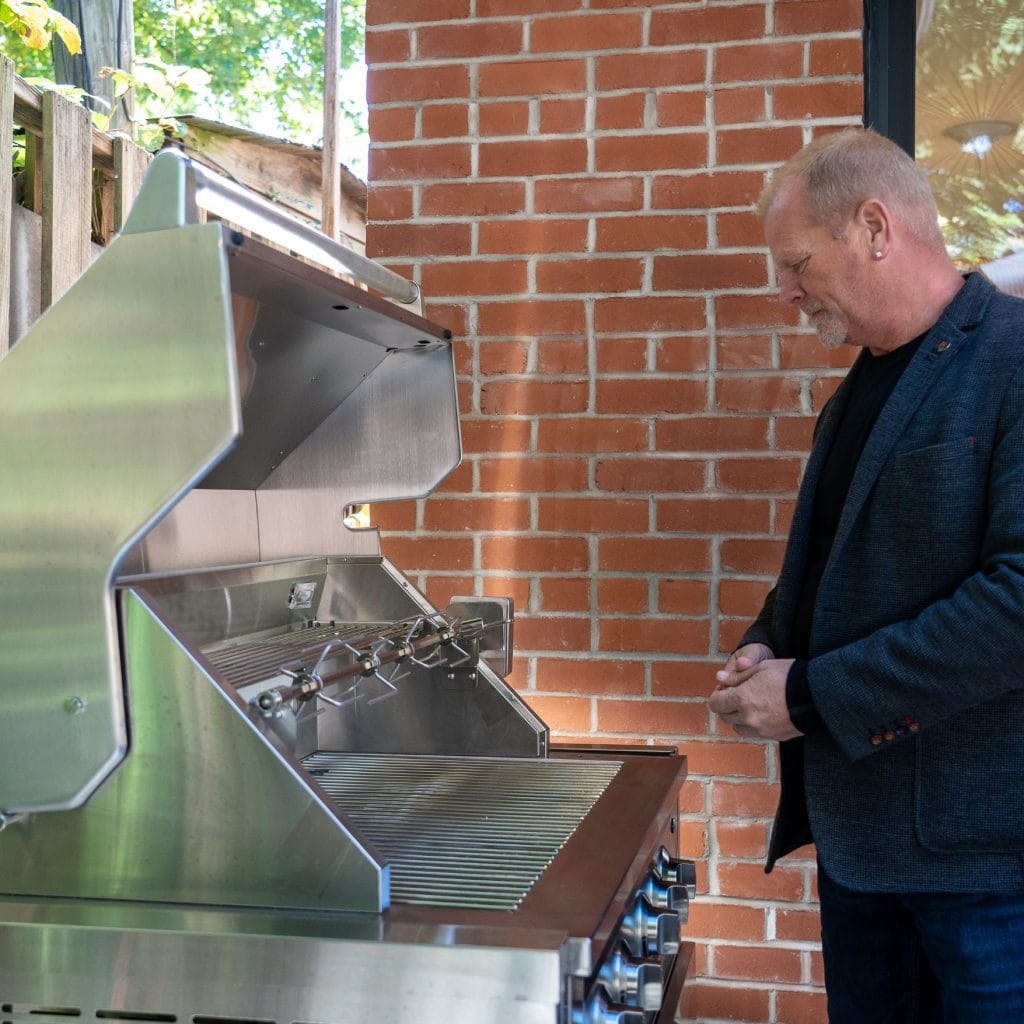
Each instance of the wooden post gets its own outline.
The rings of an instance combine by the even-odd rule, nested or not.
[[[12,135],[14,100],[14,64],[8,59],[0,54],[0,122],[6,135],[5,155],[0,171],[0,359],[9,351],[11,275],[11,237],[13,173],[13,142]]]
[[[324,80],[324,98],[323,102],[324,126],[322,154],[323,164],[323,184],[321,228],[322,232],[332,238],[337,238],[340,217],[341,187],[340,162],[338,148],[340,108],[339,102],[340,70],[340,17],[339,0],[327,0],[325,13]]]
[[[149,153],[125,138],[114,138],[113,149],[115,180],[114,207],[114,231],[120,231],[123,227],[152,158]]]
[[[85,108],[53,92],[46,92],[43,98],[43,140],[42,306],[44,310],[60,297],[88,265],[90,260],[92,193],[92,131],[89,113]]]

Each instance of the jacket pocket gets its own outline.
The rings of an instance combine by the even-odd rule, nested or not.
[[[954,720],[925,730],[917,737],[914,789],[916,834],[921,845],[934,852],[1024,852],[1024,786],[1024,693],[1019,691],[967,711]]]

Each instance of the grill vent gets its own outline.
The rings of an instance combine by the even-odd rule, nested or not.
[[[393,902],[480,909],[515,910],[618,772],[622,762],[336,753],[317,752],[302,761],[342,812],[378,849],[391,866],[391,894]]]

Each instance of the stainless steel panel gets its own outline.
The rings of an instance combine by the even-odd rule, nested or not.
[[[388,903],[388,873],[372,846],[340,819],[334,807],[293,759],[275,749],[248,717],[245,707],[234,694],[220,689],[152,613],[141,594],[130,590],[122,596],[122,616],[133,730],[131,756],[84,807],[60,814],[35,815],[0,832],[0,893],[235,906],[380,911]]]
[[[81,805],[124,756],[127,741],[111,579],[124,553],[231,444],[239,429],[234,352],[226,303],[226,269],[219,225],[117,239],[58,303],[43,316],[0,365],[0,479],[0,526],[7,545],[0,563],[0,685],[6,709],[0,719],[0,745],[5,758],[0,778],[0,811],[63,808]],[[52,622],[61,623],[62,642],[54,643]]]
[[[355,822],[391,865],[392,900],[403,903],[515,910],[619,771],[621,763],[610,761],[554,761],[545,759],[454,758],[318,752],[304,759],[302,765],[314,775],[348,821]]]

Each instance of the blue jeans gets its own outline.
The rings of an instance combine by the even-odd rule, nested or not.
[[[819,860],[818,875],[826,985],[828,993],[829,1024],[1024,1024],[1024,895],[918,894],[861,893],[849,890],[829,878]]]

